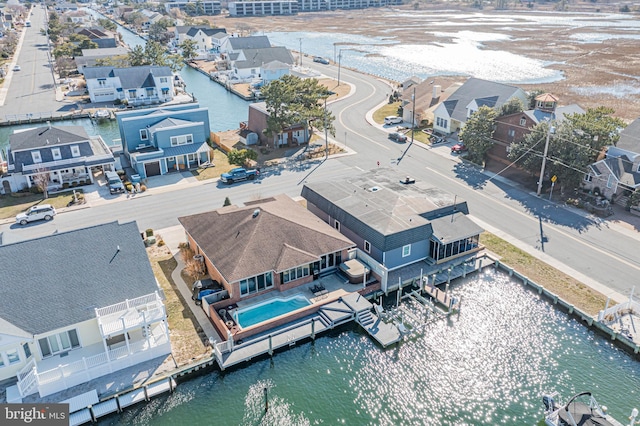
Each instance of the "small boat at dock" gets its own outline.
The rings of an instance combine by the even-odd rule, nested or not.
[[[96,110],[93,115],[93,118],[96,119],[101,119],[103,120],[112,118],[111,117],[111,112],[107,109],[99,109],[101,110]]]
[[[629,419],[629,423],[622,423],[607,414],[607,407],[599,405],[590,392],[583,392],[572,396],[565,405],[561,404],[556,401],[557,393],[543,396],[543,402],[545,406],[545,424],[548,426],[620,426],[635,425],[635,420],[638,415],[638,410],[634,408]]]

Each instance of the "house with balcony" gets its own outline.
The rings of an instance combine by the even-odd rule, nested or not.
[[[450,134],[461,130],[470,116],[482,106],[487,106],[499,110],[502,105],[515,98],[521,100],[522,104],[526,105],[528,101],[526,93],[521,89],[517,87],[500,83],[474,78],[469,78],[444,101],[439,104],[433,111],[434,119],[433,129],[445,134]]]
[[[479,236],[484,230],[468,217],[469,211],[465,201],[425,182],[412,181],[390,169],[381,168],[352,178],[306,183],[303,187],[301,195],[306,199],[308,209],[334,229],[353,241],[369,265],[380,264],[384,270],[382,288],[386,286],[385,278],[394,281],[392,272],[423,261],[428,265],[441,264],[453,260],[472,256],[480,250]]]
[[[8,174],[0,178],[2,191],[6,193],[33,187],[35,183],[35,176],[45,174],[49,176],[49,188],[64,188],[93,182],[93,169],[106,170],[113,170],[115,166],[115,159],[112,152],[100,136],[89,136],[82,126],[54,126],[50,124],[42,127],[16,130],[9,138],[9,144],[6,154]]]
[[[148,109],[126,111],[117,114],[117,118],[124,155],[128,158],[132,168],[143,178],[198,167],[203,163],[212,161],[211,151],[207,141],[210,137],[209,109],[194,103]]]
[[[125,68],[105,67],[84,67],[84,75],[91,102],[110,102],[118,100],[134,106],[143,105],[149,105],[167,102],[172,100],[174,95],[174,80],[172,71],[169,67],[153,66],[138,66]]]
[[[174,31],[176,36],[175,42],[178,47],[187,40],[193,40],[196,44],[196,49],[199,54],[205,54],[212,51],[217,51],[220,45],[219,41],[221,37],[225,37],[228,36],[225,28],[213,28],[205,26],[177,26]],[[217,34],[219,37],[215,37]]]
[[[348,250],[354,247],[354,243],[335,229],[329,226],[285,194],[247,203],[242,207],[232,205],[212,211],[178,218],[185,231],[189,245],[197,255],[202,255],[209,275],[220,283],[229,294],[229,304],[267,293],[283,291],[310,283],[321,274],[333,271],[347,258]]]
[[[24,397],[36,393],[44,397],[133,365],[170,354],[171,347],[162,292],[154,276],[137,224],[112,222],[11,244],[0,245],[0,275],[2,279],[2,295],[0,303],[0,381],[16,382],[7,388],[7,402],[20,403]],[[26,267],[24,259],[37,259]]]

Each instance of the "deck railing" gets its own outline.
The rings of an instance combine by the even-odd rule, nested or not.
[[[133,299],[130,300],[128,299],[123,302],[101,308],[96,308],[96,316],[99,317],[120,312],[143,305],[149,304],[157,301],[161,301],[161,299],[156,290],[156,292]]]
[[[134,328],[138,328],[143,325],[165,320],[166,316],[164,305],[160,303],[154,303],[157,307],[127,314],[111,321],[103,321],[108,318],[99,319],[99,325],[101,330],[102,336],[107,336],[120,333]]]

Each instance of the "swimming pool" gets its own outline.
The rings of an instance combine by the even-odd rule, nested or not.
[[[234,319],[241,327],[245,328],[293,311],[312,304],[307,298],[301,295],[298,295],[287,298],[276,298],[248,307],[237,310],[234,314]]]

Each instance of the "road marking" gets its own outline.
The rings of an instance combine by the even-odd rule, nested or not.
[[[554,227],[553,229],[560,234],[593,250],[609,257],[628,266],[640,271],[640,267],[636,263],[632,263],[601,249],[595,245],[589,244],[558,228]],[[537,224],[538,224],[538,219],[534,218],[527,214],[504,203],[500,203],[501,206],[508,209]],[[453,182],[462,187],[469,189],[467,185],[462,183],[426,166],[427,170]],[[500,201],[493,197],[478,191],[473,192],[491,201]]]

